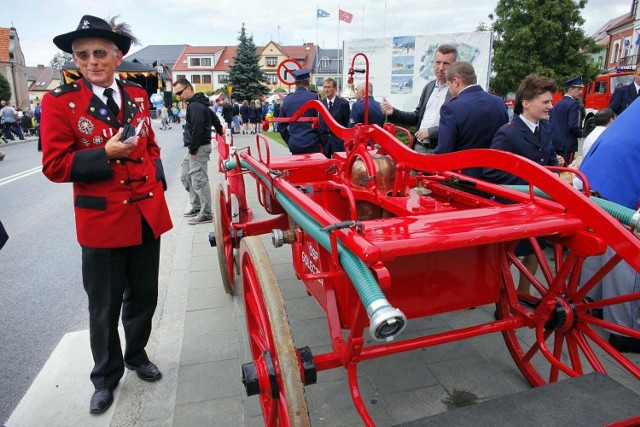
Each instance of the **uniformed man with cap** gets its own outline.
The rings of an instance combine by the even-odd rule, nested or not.
[[[320,140],[318,128],[314,128],[310,122],[300,121],[278,124],[278,131],[286,142],[292,154],[316,153],[321,151],[319,140]],[[296,90],[284,98],[280,112],[280,117],[292,117],[303,104],[310,100],[318,100],[318,94],[309,90],[310,80],[310,71],[306,69],[294,70]],[[317,116],[316,110],[307,110],[302,117],[313,117]]]
[[[582,135],[582,127],[580,109],[580,102],[584,85],[582,77],[576,77],[563,83],[565,90],[565,96],[553,108],[551,112],[550,118],[552,133],[552,141],[556,153],[561,155],[567,165],[571,163],[575,154],[578,149],[578,140]]]
[[[53,90],[43,97],[41,129],[43,156],[43,173],[53,182],[73,182],[77,237],[82,249],[82,271],[84,288],[88,296],[90,340],[94,363],[90,377],[95,389],[90,402],[90,414],[106,412],[113,402],[113,393],[126,367],[135,371],[141,380],[158,381],[162,375],[156,366],[150,362],[145,350],[151,332],[152,318],[157,304],[160,238],[172,225],[164,195],[166,184],[158,147],[150,119],[147,92],[137,84],[117,79],[115,70],[130,47],[133,38],[126,25],[119,24],[120,32],[112,30],[116,23],[85,14],[76,30],[53,38],[54,44],[64,52],[69,52],[84,78]],[[118,322],[121,310],[126,342],[123,356],[118,333]],[[136,134],[121,142],[122,128],[133,124]]]

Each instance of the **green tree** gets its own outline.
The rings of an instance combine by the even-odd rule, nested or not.
[[[247,100],[258,99],[260,96],[269,94],[269,88],[264,84],[267,80],[265,75],[260,68],[258,64],[259,58],[252,36],[247,37],[244,22],[238,38],[239,42],[234,63],[229,70],[229,84],[233,86],[233,97],[239,100]]]
[[[8,100],[10,99],[12,94],[10,84],[2,74],[0,74],[0,100]]]
[[[561,83],[575,76],[582,76],[585,81],[593,80],[598,73],[598,67],[587,54],[600,50],[592,39],[587,37],[581,27],[584,23],[581,13],[588,0],[499,0],[495,10],[496,19],[492,26],[495,32],[493,67],[496,76],[491,81],[492,90],[504,95],[516,90],[521,80],[530,73],[535,73],[552,78]],[[488,15],[492,20],[494,15]]]
[[[50,62],[50,66],[59,71],[65,63],[70,62],[72,62],[72,58],[71,54],[65,52],[59,51],[58,51]]]

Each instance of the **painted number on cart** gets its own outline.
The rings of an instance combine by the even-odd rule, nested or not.
[[[303,263],[312,274],[320,274],[321,272],[316,264],[319,258],[318,253],[316,249],[310,245],[308,245],[308,253],[303,250],[301,254],[301,259]],[[323,279],[318,279],[321,284]]]

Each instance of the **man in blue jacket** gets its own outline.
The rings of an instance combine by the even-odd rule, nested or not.
[[[368,124],[376,124],[382,127],[385,121],[385,116],[380,105],[373,97],[373,86],[371,82],[369,82],[367,95],[365,98],[365,88],[366,84],[363,82],[358,85],[356,89],[356,94],[357,100],[353,105],[350,115],[349,122],[349,127],[353,127],[355,124],[360,123],[365,124],[364,115],[365,117],[365,100],[368,100]]]
[[[318,128],[314,128],[311,122],[305,121],[298,121],[289,123],[279,123],[278,130],[289,149],[292,154],[316,153],[320,151],[320,138]],[[283,101],[280,113],[280,117],[291,117],[308,101],[318,99],[317,93],[309,91],[310,81],[310,71],[306,69],[301,69],[294,72],[296,89],[293,93],[289,94]],[[305,117],[312,117],[317,116],[316,110],[309,110],[302,115]]]
[[[640,174],[637,169],[640,162],[640,135],[637,131],[637,125],[640,119],[640,102],[634,102],[607,128],[591,147],[580,165],[580,170],[587,178],[591,188],[605,199],[634,210],[640,206]],[[640,292],[640,274],[622,260],[588,295],[595,300],[605,299]],[[637,300],[603,307],[603,320],[636,330],[640,330],[640,307]],[[608,340],[618,351],[640,353],[640,339],[611,332]],[[584,277],[590,278],[616,254],[609,246],[603,256],[586,258],[583,270]]]
[[[635,70],[634,81],[630,84],[616,89],[611,99],[609,106],[618,116],[633,102],[637,99],[640,93],[640,65],[638,65]]]
[[[457,61],[448,67],[446,74],[449,90],[453,96],[450,102],[443,104],[440,113],[438,144],[433,154],[443,154],[475,148],[489,148],[495,133],[500,127],[508,122],[508,114],[506,105],[501,98],[486,92],[477,84],[477,78],[474,68],[468,61]],[[482,179],[482,168],[471,168],[463,171],[464,173]]]
[[[570,164],[578,148],[578,139],[583,135],[580,111],[580,100],[584,86],[583,81],[581,77],[576,77],[562,84],[566,89],[565,96],[554,107],[551,113],[550,119],[552,132],[552,140],[555,151],[563,157],[566,164]]]

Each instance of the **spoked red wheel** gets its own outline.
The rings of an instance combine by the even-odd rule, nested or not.
[[[240,250],[241,273],[248,333],[253,362],[243,366],[243,381],[249,394],[248,382],[255,384],[254,394],[258,394],[266,426],[309,426],[310,422],[298,356],[295,349],[283,301],[271,263],[262,243],[258,237],[253,236],[242,239]]]
[[[212,198],[216,246],[223,284],[226,294],[233,295],[235,286],[234,257],[233,238],[231,234],[231,205],[226,199],[223,186],[219,183],[214,186]]]
[[[640,331],[613,323],[608,312],[635,307],[637,313],[640,294],[637,290],[620,296],[609,296],[601,291],[621,269],[626,269],[635,275],[635,271],[610,249],[605,254],[601,255],[605,248],[602,240],[594,239],[590,254],[586,255],[557,243],[553,244],[553,261],[549,261],[535,239],[530,239],[540,265],[543,280],[533,276],[511,250],[507,250],[502,269],[503,286],[497,308],[497,317],[523,316],[527,319],[525,327],[517,330],[505,330],[503,334],[506,344],[518,368],[534,387],[595,371],[605,373],[616,365],[640,380],[640,368],[608,343],[609,332],[640,338]],[[533,286],[530,294],[518,294],[510,269],[526,275]],[[598,313],[599,308],[605,313],[604,321]],[[599,291],[601,296],[593,298]]]

